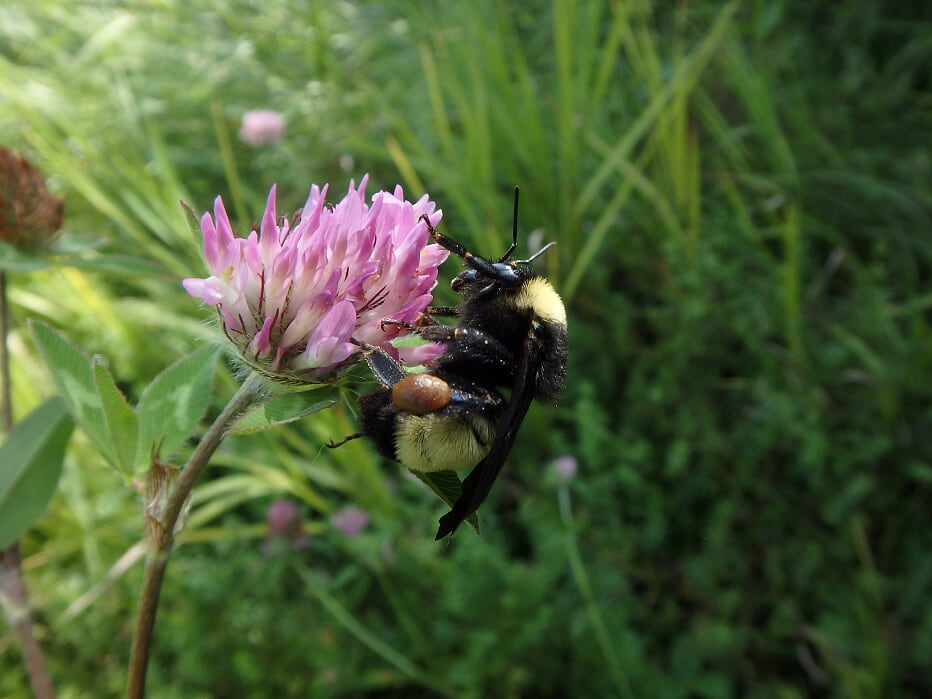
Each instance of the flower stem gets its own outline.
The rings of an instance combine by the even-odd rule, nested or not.
[[[54,686],[46,666],[42,652],[34,636],[32,623],[28,607],[28,595],[21,569],[21,561],[19,541],[15,541],[5,549],[0,551],[0,599],[7,622],[20,645],[30,684],[36,699],[52,699],[56,696]]]
[[[36,699],[53,699],[55,695],[54,685],[46,667],[42,652],[34,636],[32,622],[29,612],[28,593],[22,573],[19,541],[15,541],[0,551],[0,602],[7,622],[19,642],[30,683]],[[7,279],[5,271],[0,270],[0,425],[6,435],[12,430],[13,422],[10,362],[7,344],[10,322],[7,295]]]
[[[126,693],[127,699],[143,699],[146,673],[162,582],[173,545],[179,518],[198,478],[222,440],[229,425],[254,399],[264,384],[264,379],[257,374],[251,374],[243,384],[201,439],[188,461],[177,477],[167,485],[169,489],[164,508],[158,520],[157,527],[147,528],[150,532],[150,549],[146,560],[140,594],[139,608],[132,646]],[[162,532],[161,536],[151,534],[156,530]]]

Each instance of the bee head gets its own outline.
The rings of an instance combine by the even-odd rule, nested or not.
[[[483,269],[471,268],[464,271],[455,277],[451,282],[451,288],[455,291],[460,292],[467,286],[479,282],[487,282],[491,285],[516,286],[529,276],[529,271],[525,268],[520,268],[514,263],[496,262],[488,264]]]
[[[508,261],[517,247],[518,227],[517,229],[518,199],[519,190],[515,186],[514,197],[513,228],[513,241],[504,254],[496,261],[487,260],[467,250],[465,246],[449,237],[436,232],[427,215],[421,216],[432,238],[443,247],[461,257],[469,268],[458,275],[451,281],[451,287],[454,291],[473,296],[483,296],[501,289],[506,290],[517,289],[528,279],[534,276],[530,267],[534,260],[556,243],[552,241],[527,259]]]
[[[471,267],[458,275],[451,281],[451,288],[455,291],[461,291],[468,285],[478,282],[489,282],[490,289],[500,285],[504,287],[516,287],[533,275],[531,264],[542,254],[557,243],[551,242],[542,248],[529,258],[525,260],[518,260],[507,262],[504,258],[496,262],[487,261],[471,254],[466,258]],[[505,255],[510,255],[513,248]]]

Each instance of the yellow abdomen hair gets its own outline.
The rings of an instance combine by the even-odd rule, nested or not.
[[[417,471],[457,470],[474,467],[487,455],[494,436],[492,424],[484,418],[473,417],[469,422],[435,414],[429,414],[421,416],[408,415],[399,421],[395,437],[396,458],[409,469]]]

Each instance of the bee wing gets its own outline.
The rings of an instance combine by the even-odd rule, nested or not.
[[[473,468],[462,484],[462,493],[450,512],[440,518],[436,541],[453,532],[465,518],[475,512],[485,499],[501,470],[515,440],[519,428],[533,400],[535,376],[541,364],[542,344],[540,333],[540,324],[536,319],[532,319],[517,369],[507,410],[502,420],[501,427],[487,456]]]

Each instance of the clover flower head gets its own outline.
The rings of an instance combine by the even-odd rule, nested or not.
[[[220,196],[215,201],[213,216],[205,213],[201,220],[205,259],[212,276],[182,280],[188,293],[217,308],[224,331],[246,362],[269,378],[286,383],[320,383],[335,378],[343,368],[359,359],[359,342],[378,346],[405,363],[422,363],[440,355],[440,345],[395,349],[388,342],[404,332],[404,324],[415,324],[430,303],[439,267],[449,253],[437,244],[428,244],[429,234],[423,215],[435,226],[443,214],[426,195],[414,203],[406,201],[401,186],[374,194],[369,207],[365,200],[366,175],[357,189],[352,180],[347,193],[334,207],[324,206],[328,187],[312,186],[305,206],[290,221],[276,217],[276,186],[272,186],[260,225],[245,238],[235,236]]]
[[[280,499],[273,502],[267,509],[266,516],[267,530],[269,537],[287,540],[293,549],[300,549],[308,542],[308,537],[304,529],[302,514],[298,505],[289,500]]]
[[[53,242],[62,224],[64,200],[50,194],[42,172],[25,158],[0,145],[0,241],[8,243],[24,252],[38,253],[47,250]]]
[[[239,133],[241,140],[254,147],[259,147],[276,143],[283,138],[285,127],[285,120],[283,115],[276,110],[250,110],[243,114]]]
[[[576,475],[578,468],[578,463],[576,458],[570,455],[564,455],[554,460],[551,465],[551,469],[554,477],[558,483],[563,484],[570,482]]]
[[[354,505],[347,505],[333,513],[330,518],[330,522],[331,526],[348,538],[354,538],[360,534],[369,524],[369,515],[365,510]]]

